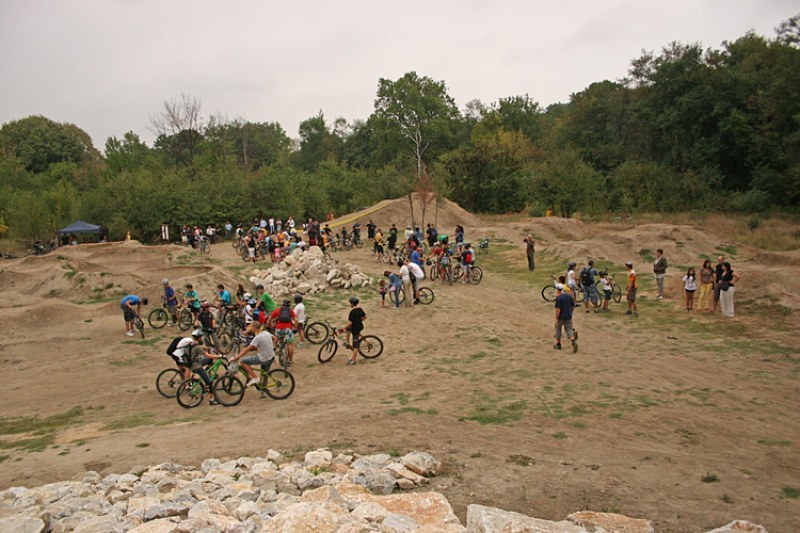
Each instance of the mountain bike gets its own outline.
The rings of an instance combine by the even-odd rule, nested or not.
[[[266,370],[261,366],[258,372],[259,381],[254,387],[261,393],[262,397],[265,395],[276,400],[282,400],[287,398],[293,393],[295,386],[295,377],[287,370],[281,368]],[[239,367],[237,373],[243,377],[240,381],[246,383],[251,378],[244,369]]]
[[[470,266],[466,273],[466,282],[477,285],[481,282],[483,275],[482,269],[477,266]],[[452,267],[452,276],[453,280],[458,280],[465,276],[464,267],[459,263],[458,263]]]
[[[178,315],[178,323],[180,331],[185,331],[190,329],[194,323],[195,318],[193,312],[188,308],[182,308]]]
[[[482,253],[481,254],[490,252],[489,251],[489,243],[490,243],[489,239],[482,239],[478,244],[478,253]]]
[[[434,299],[434,293],[432,289],[428,287],[420,287],[418,290],[419,303],[425,305],[430,305]],[[394,292],[390,293],[390,300],[398,305],[402,304],[405,299],[405,290],[401,288]]]
[[[140,334],[142,339],[146,338],[145,337],[144,328],[144,324],[141,318],[137,315],[134,318],[133,323],[134,327]]]
[[[554,302],[557,296],[557,290],[556,285],[558,282],[556,276],[551,276],[552,284],[548,284],[542,289],[541,294],[543,298],[546,302]],[[583,302],[584,296],[583,292],[580,288],[576,286],[573,296],[576,305]]]
[[[156,378],[156,387],[159,394],[166,398],[174,398],[176,395],[179,387],[184,380],[183,374],[179,369],[172,367],[161,371]]]
[[[205,384],[200,378],[194,377],[182,382],[176,392],[176,400],[181,407],[192,408],[202,403],[206,393],[211,393],[217,402],[225,406],[235,406],[243,399],[245,388],[241,380],[232,373],[225,373],[218,377],[221,371],[226,371],[227,360],[223,356],[213,362],[206,371],[211,379],[211,387],[208,391]]]
[[[170,317],[165,299],[162,296],[160,306],[153,309],[149,314],[147,320],[150,326],[154,329],[161,329],[168,324]]]
[[[330,333],[330,331],[334,329],[332,325],[327,320],[323,322],[307,322],[304,329],[305,340],[312,344],[321,344],[328,340]]]
[[[360,336],[358,352],[361,356],[370,359],[376,358],[382,354],[384,347],[382,340],[376,336],[372,335]],[[337,330],[332,328],[331,337],[320,347],[317,357],[320,363],[327,363],[332,359],[338,350],[339,346],[338,338],[339,334]],[[345,344],[345,347],[349,349],[351,345]]]

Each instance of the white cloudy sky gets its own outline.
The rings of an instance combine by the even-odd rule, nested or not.
[[[379,77],[396,79],[411,70],[445,82],[460,108],[476,97],[487,104],[501,97],[527,94],[544,105],[561,101],[595,81],[625,77],[630,60],[639,56],[642,49],[655,50],[674,40],[718,48],[723,40],[734,40],[750,30],[772,38],[776,25],[800,11],[798,0],[574,0],[561,2],[511,0],[330,0],[326,1],[220,0],[216,1],[126,0],[0,0],[0,123],[35,114],[78,125],[90,134],[101,150],[109,136],[132,130],[150,142],[149,120],[163,102],[187,93],[201,100],[204,115],[219,113],[252,121],[277,121],[294,137],[300,122],[322,110],[327,118],[365,119],[371,112]]]

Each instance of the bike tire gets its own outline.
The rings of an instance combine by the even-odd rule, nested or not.
[[[359,354],[368,359],[375,359],[383,353],[384,347],[382,340],[376,336],[372,335],[369,335],[361,337],[358,350]]]
[[[159,394],[166,398],[173,398],[177,395],[177,390],[180,386],[183,380],[183,375],[177,368],[168,368],[159,373],[156,380],[156,387]]]
[[[451,277],[453,281],[460,280],[463,275],[464,275],[464,271],[463,270],[459,264],[456,264],[451,270]]]
[[[343,246],[345,250],[351,250],[353,246],[353,242],[348,239],[344,239],[342,243],[342,247]]]
[[[215,399],[224,406],[228,407],[237,405],[242,401],[245,392],[245,388],[242,382],[235,375],[226,375],[215,380],[212,386],[212,391]]]
[[[361,239],[357,239],[359,240],[354,241],[354,245],[359,249],[363,247],[363,242]]]
[[[168,322],[169,318],[169,314],[162,308],[156,308],[151,311],[148,316],[148,322],[151,327],[155,329],[160,329],[164,327]]]
[[[200,379],[192,378],[181,383],[176,394],[176,400],[181,407],[189,409],[200,405],[204,399],[205,393],[204,383]]]
[[[288,398],[293,392],[295,388],[295,380],[292,374],[288,371],[284,369],[272,369],[267,373],[266,384],[262,389],[270,398],[277,400],[282,400]]]
[[[573,297],[576,304],[581,304],[584,300],[584,293],[582,289],[576,288],[573,292]]]
[[[418,290],[418,296],[420,304],[425,305],[430,305],[434,300],[434,293],[432,289],[428,287],[423,287]]]
[[[467,277],[467,281],[472,284],[477,285],[481,282],[483,274],[481,267],[474,266],[470,271]]]
[[[312,344],[322,344],[327,340],[330,334],[328,326],[326,324],[319,322],[313,322],[306,325],[304,332],[305,334],[305,339]]]
[[[619,284],[613,283],[612,286],[612,298],[615,303],[620,303],[622,298],[622,293],[621,288]]]
[[[251,261],[250,260],[249,253],[246,247],[242,252],[241,255],[242,260],[245,262]]]
[[[438,279],[439,276],[438,271],[437,265],[433,264],[435,265],[431,265],[430,270],[430,280],[432,281]]]
[[[541,294],[543,298],[546,302],[554,302],[557,296],[557,292],[556,287],[552,285],[547,285],[542,289]]]
[[[278,361],[279,365],[283,368],[287,368],[288,364],[288,350],[286,344],[278,349]]]
[[[210,254],[210,244],[205,244],[201,249],[202,252],[206,254]]]
[[[319,362],[323,364],[329,362],[333,358],[337,351],[339,346],[338,342],[334,339],[329,339],[321,346],[318,352],[317,357]]]
[[[134,326],[139,332],[142,339],[146,338],[145,337],[144,328],[144,324],[140,317],[136,317],[134,320]]]
[[[180,331],[185,331],[190,329],[192,325],[193,321],[193,317],[191,312],[187,309],[182,309],[179,314],[178,319],[178,323]]]

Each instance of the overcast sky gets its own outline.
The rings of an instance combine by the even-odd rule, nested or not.
[[[59,122],[72,122],[90,134],[96,147],[103,149],[106,139],[133,130],[149,143],[154,139],[148,124],[163,102],[186,93],[201,100],[203,115],[220,114],[256,122],[278,121],[291,137],[296,137],[299,123],[322,110],[330,123],[334,118],[365,119],[371,114],[379,77],[397,79],[410,70],[444,82],[460,108],[474,98],[488,104],[502,97],[527,94],[544,105],[563,101],[595,81],[625,77],[630,61],[644,50],[658,50],[671,41],[696,42],[717,49],[724,40],[735,40],[749,30],[773,38],[776,25],[800,11],[798,0],[572,0],[568,2],[537,1],[440,0],[198,1],[138,0],[0,0],[0,124],[38,113]]]

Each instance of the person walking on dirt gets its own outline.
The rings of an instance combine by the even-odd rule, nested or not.
[[[668,265],[667,259],[663,254],[663,250],[659,248],[656,252],[656,258],[654,262],[653,269],[654,274],[657,285],[657,299],[663,299],[664,291],[664,282]]]
[[[535,241],[530,233],[524,240],[526,244],[526,253],[528,264],[529,271],[533,272],[535,268],[535,261],[534,257],[535,251]]]
[[[564,290],[565,276],[559,276],[559,282],[556,286],[557,291],[557,295],[555,303],[555,336],[556,342],[553,349],[562,350],[561,344],[562,328],[564,329],[566,334],[572,345],[574,354],[578,349],[577,340],[575,339],[572,321],[574,301],[571,295]]]
[[[632,315],[638,318],[638,309],[636,301],[636,295],[638,286],[637,281],[637,275],[634,270],[632,262],[628,261],[625,265],[628,272],[626,290],[626,299],[628,303],[628,309],[626,313],[628,315],[634,314]]]

